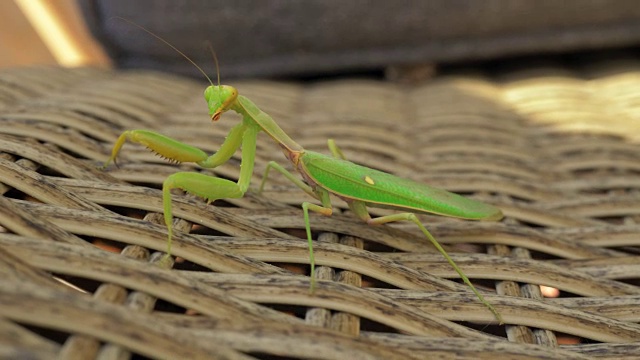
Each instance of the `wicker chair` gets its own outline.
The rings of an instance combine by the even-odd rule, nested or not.
[[[189,195],[174,193],[174,215],[178,218],[174,243],[175,264],[157,263],[167,243],[159,188],[167,174],[186,169],[234,179],[239,175],[239,155],[218,169],[203,170],[189,164],[171,165],[138,145],[125,145],[118,168],[99,169],[117,136],[125,129],[154,129],[214,153],[237,118],[229,114],[212,126],[202,99],[202,82],[158,72],[47,68],[12,69],[0,72],[0,225],[6,230],[0,233],[0,358],[119,358],[135,355],[157,358],[244,358],[391,359],[461,358],[572,359],[634,357],[640,354],[639,218],[640,210],[640,60],[634,56],[567,65],[563,63],[531,64],[496,72],[462,69],[414,84],[352,79],[307,83],[245,81],[232,84],[275,118],[289,134],[307,148],[326,152],[326,138],[334,138],[352,161],[477,198],[501,207],[507,216],[501,223],[471,222],[435,216],[423,216],[428,228],[503,316],[507,325],[497,325],[492,315],[461,282],[454,271],[411,224],[370,227],[350,215],[338,200],[334,217],[311,216],[320,285],[315,295],[308,294],[308,253],[300,204],[309,197],[277,175],[263,195],[248,193],[243,199],[215,201],[212,205]],[[285,161],[276,145],[261,134],[253,180],[256,185],[268,160]],[[540,284],[560,289],[560,298],[543,298]]]

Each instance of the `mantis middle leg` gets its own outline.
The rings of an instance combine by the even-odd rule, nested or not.
[[[309,250],[310,272],[311,283],[310,288],[311,294],[315,289],[315,260],[313,252],[313,241],[310,227],[309,210],[328,216],[332,215],[332,208],[329,194],[326,190],[319,187],[313,188],[305,183],[293,174],[277,163],[272,161],[267,164],[260,187],[257,192],[262,192],[271,169],[275,169],[297,186],[311,196],[321,201],[322,206],[308,202],[303,202],[301,206],[303,210]]]

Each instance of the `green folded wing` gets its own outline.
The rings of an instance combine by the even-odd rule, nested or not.
[[[491,205],[463,197],[454,193],[355,164],[351,162],[330,157],[316,152],[306,151],[301,158],[304,168],[310,177],[320,186],[342,197],[363,201],[372,206],[393,207],[448,216],[473,220],[500,220],[503,216],[501,210]]]

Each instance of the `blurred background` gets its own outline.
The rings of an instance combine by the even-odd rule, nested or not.
[[[10,67],[32,65],[59,65],[72,67],[89,65],[103,67],[109,67],[111,63],[108,57],[100,45],[90,35],[78,6],[75,0],[59,0],[53,1],[31,0],[0,1],[0,11],[4,20],[0,23],[0,44],[2,44],[2,56],[0,56],[0,67],[5,68]]]
[[[534,57],[571,55],[578,58],[613,49],[635,52],[640,41],[640,8],[634,0],[573,0],[561,1],[493,0],[480,1],[466,0],[405,0],[391,4],[385,1],[357,0],[346,2],[334,0],[311,0],[296,2],[284,0],[235,2],[195,0],[141,0],[133,2],[126,0],[14,0],[0,2],[3,21],[0,25],[1,67],[43,64],[47,65],[146,68],[199,76],[194,68],[174,51],[154,38],[117,17],[125,18],[147,28],[185,52],[212,75],[216,73],[206,43],[210,42],[218,54],[223,78],[242,77],[306,77],[347,74],[380,70],[394,76],[396,70],[429,74],[432,69],[426,65],[454,64]]]

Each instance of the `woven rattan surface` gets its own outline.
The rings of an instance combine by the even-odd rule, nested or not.
[[[475,222],[423,215],[428,228],[503,316],[507,325],[497,325],[491,313],[457,280],[458,276],[411,223],[370,227],[350,215],[338,199],[333,217],[311,216],[320,284],[314,296],[309,294],[308,255],[300,203],[311,199],[281,176],[274,176],[263,196],[250,192],[242,199],[207,202],[175,192],[174,215],[178,218],[173,250],[178,259],[171,267],[159,261],[166,244],[160,187],[165,176],[179,170],[195,170],[235,180],[239,173],[240,154],[215,170],[203,170],[189,164],[168,164],[139,145],[126,144],[117,167],[99,170],[117,136],[126,129],[153,129],[214,153],[239,117],[229,113],[212,125],[202,98],[203,83],[160,73],[47,68],[4,70],[0,75],[0,225],[6,230],[0,233],[0,358],[124,358],[134,354],[157,358],[320,358],[324,359],[529,358],[584,359],[640,356],[640,224],[640,61],[631,58],[577,64],[533,64],[490,72],[461,71],[412,85],[357,79],[308,83],[242,82],[234,84],[305,147],[326,153],[326,139],[334,138],[351,161],[477,198],[502,208],[507,218],[500,222]],[[257,185],[269,159],[287,163],[276,145],[266,135],[260,135],[253,184]],[[560,298],[542,298],[538,283],[561,289]]]

